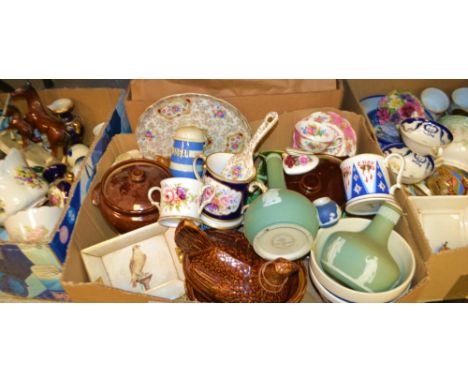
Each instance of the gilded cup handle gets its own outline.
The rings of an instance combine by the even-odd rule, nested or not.
[[[268,189],[263,182],[259,181],[254,181],[250,183],[248,187],[248,191],[249,193],[253,193],[256,189],[260,189],[262,193],[264,193],[268,191]]]
[[[207,189],[209,189],[213,192],[211,192],[211,196],[207,199],[203,201],[199,208],[198,213],[199,214],[201,214],[203,210],[207,205],[211,203],[215,196],[214,187],[211,185],[205,185],[202,189],[201,193],[202,197]]]

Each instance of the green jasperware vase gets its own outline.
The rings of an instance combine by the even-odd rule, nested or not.
[[[384,203],[368,226],[362,232],[351,232],[341,231],[331,234],[324,245],[321,260],[322,269],[331,277],[354,290],[373,293],[387,291],[397,286],[400,280],[400,269],[388,250],[388,241],[391,233],[401,216],[402,212],[400,208],[389,203]]]

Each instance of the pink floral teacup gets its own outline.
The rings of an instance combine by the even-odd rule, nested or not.
[[[152,187],[148,192],[148,197],[152,204],[158,208],[160,214],[159,221],[160,224],[168,227],[176,227],[181,219],[189,219],[199,222],[202,210],[215,198],[213,186],[209,185],[203,185],[203,183],[194,179],[178,177],[174,177],[165,179],[161,181],[161,187]],[[151,195],[156,191],[161,193],[160,202],[155,201]]]

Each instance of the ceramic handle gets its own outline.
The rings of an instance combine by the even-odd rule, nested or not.
[[[390,194],[393,195],[396,190],[397,189],[401,189],[402,185],[402,183],[401,183],[404,170],[405,170],[405,161],[402,155],[396,153],[392,153],[386,157],[384,161],[385,166],[388,168],[389,166],[389,161],[393,158],[397,158],[400,162],[400,169],[397,176],[396,183],[396,184],[390,187]]]
[[[162,192],[160,187],[153,187],[149,189],[148,194],[148,199],[150,200],[151,204],[155,206],[158,210],[159,212],[160,208],[160,203],[154,200],[153,201],[152,194],[155,191],[159,191],[161,194],[162,196]]]
[[[100,204],[101,182],[99,182],[94,188],[92,192],[92,203],[93,205],[98,207]]]
[[[198,214],[201,214],[203,210],[207,205],[211,203],[214,198],[215,195],[214,188],[212,185],[206,185],[202,188],[201,193],[202,197],[203,196],[206,190],[210,189],[212,192],[210,197],[202,202],[201,206],[199,207]]]
[[[268,191],[268,189],[263,182],[258,181],[254,181],[250,183],[248,187],[248,191],[249,193],[253,193],[257,188],[260,189],[262,193],[264,193]]]
[[[431,190],[423,183],[425,182],[420,182],[413,185],[426,195],[429,196],[433,196],[433,194]]]
[[[207,158],[203,153],[199,153],[194,157],[192,165],[195,176],[198,181],[202,181],[202,177],[198,174],[197,163],[200,158],[203,162],[203,170],[205,167]]]
[[[274,112],[269,112],[264,119],[262,123],[257,129],[250,141],[248,145],[248,151],[253,153],[256,147],[261,140],[277,123],[279,118],[278,113]]]

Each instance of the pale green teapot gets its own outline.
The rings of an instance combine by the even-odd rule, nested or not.
[[[321,264],[324,271],[333,278],[354,290],[366,292],[382,292],[392,289],[397,286],[400,281],[400,269],[388,250],[388,241],[391,233],[401,216],[402,212],[400,208],[390,203],[384,203],[368,226],[362,232],[351,232],[341,231],[331,234],[324,245],[321,256]]]
[[[244,218],[244,233],[258,255],[266,259],[273,260],[280,257],[290,260],[295,260],[308,254],[311,248],[319,227],[316,208],[308,198],[297,192],[287,189],[283,171],[282,156],[274,151],[266,156],[269,189],[260,183],[263,194],[255,199],[247,208]],[[250,187],[259,186],[259,182],[255,182]]]

